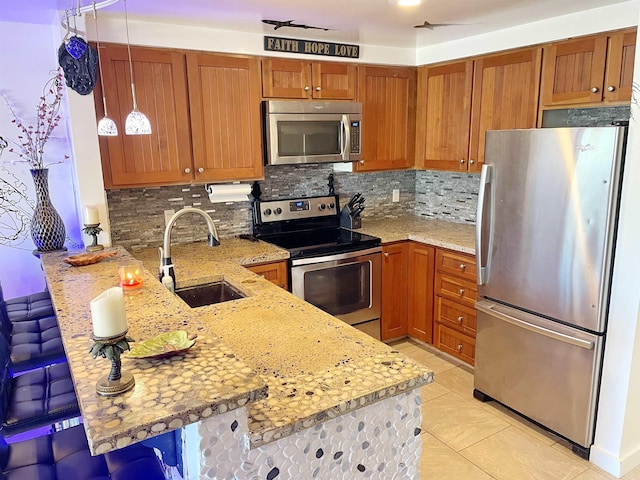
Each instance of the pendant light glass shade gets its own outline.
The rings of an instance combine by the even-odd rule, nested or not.
[[[96,8],[96,3],[93,1],[93,14],[96,30],[96,38],[98,57],[98,62],[100,74],[101,89],[103,93],[102,100],[103,98],[104,117],[98,122],[97,131],[99,136],[117,136],[118,134],[117,126],[113,120],[109,118],[107,113],[106,98],[104,94],[104,86],[102,82],[103,75],[102,70],[102,65],[100,55],[100,45],[98,27]]]
[[[126,119],[125,126],[125,133],[128,135],[143,135],[152,133],[151,125],[149,120],[143,113],[138,110],[134,82],[133,71],[130,46],[126,0],[123,0],[125,13],[125,17],[127,40],[127,45],[131,82],[131,86],[133,105],[133,109]]]

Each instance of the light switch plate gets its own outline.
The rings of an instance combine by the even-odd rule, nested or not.
[[[393,189],[392,192],[392,202],[399,202],[399,189]]]

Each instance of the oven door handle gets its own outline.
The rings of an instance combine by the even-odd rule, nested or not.
[[[291,267],[320,263],[324,262],[357,258],[382,252],[382,247],[369,248],[371,249],[353,251],[340,254],[330,254],[325,256],[294,259],[291,262]]]

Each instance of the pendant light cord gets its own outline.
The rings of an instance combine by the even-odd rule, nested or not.
[[[137,104],[134,85],[133,72],[131,55],[130,46],[129,32],[128,23],[127,4],[126,0],[123,0],[124,5],[125,19],[127,42],[128,55],[130,71],[131,81],[132,94],[133,104],[133,109],[137,111]]]
[[[108,117],[106,102],[106,97],[104,89],[104,79],[100,51],[100,44],[98,27],[96,6],[96,2],[92,3],[93,10],[93,14],[96,32],[96,38],[99,70],[101,82],[102,95],[104,112],[104,116]]]

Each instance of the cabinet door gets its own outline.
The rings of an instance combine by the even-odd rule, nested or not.
[[[636,39],[637,34],[635,30],[623,32],[609,36],[607,62],[604,97],[608,101],[622,101],[629,102],[632,97],[632,85],[635,53]]]
[[[311,66],[309,62],[300,60],[269,58],[262,59],[262,84],[264,97],[305,99],[311,97]]]
[[[416,164],[417,168],[432,169],[457,170],[466,171],[468,167],[473,69],[473,61],[469,60],[444,65],[420,67],[418,71],[417,121],[416,146]]]
[[[433,316],[435,248],[411,241],[409,248],[409,276],[408,299],[409,316],[408,335],[428,343],[433,343]]]
[[[416,89],[415,68],[393,68],[362,66],[359,68],[358,99],[363,104],[362,145],[362,162],[357,165],[357,171],[365,171],[408,168],[414,164],[415,101]]]
[[[356,93],[356,67],[352,64],[333,62],[320,62],[312,64],[312,97],[315,99],[340,99],[351,100],[355,99]]]
[[[248,269],[257,274],[262,276],[269,281],[277,285],[286,290],[288,290],[288,272],[287,261],[281,261],[277,262],[272,262],[247,266]]]
[[[135,47],[131,47],[131,52],[138,109],[150,119],[152,135],[125,135],[125,119],[132,109],[131,80],[126,46],[110,45],[104,47],[101,53],[103,76],[102,82],[110,117],[116,122],[119,132],[117,137],[99,137],[105,184],[105,188],[116,187],[186,183],[192,180],[191,168],[192,161],[184,54],[169,50]],[[102,117],[103,109],[100,95],[94,95],[98,117]]]
[[[187,64],[189,87],[195,175],[197,181],[252,180],[263,177],[262,142],[260,112],[260,73],[259,60],[254,58],[198,53],[187,53]]]
[[[483,57],[475,61],[473,97],[472,102],[469,171],[480,171],[484,159],[485,137],[487,130],[517,129],[532,128],[536,127],[541,64],[542,48],[531,48],[503,54]]]
[[[556,43],[545,48],[544,55],[542,105],[547,106],[569,104],[598,102],[602,100],[602,95],[607,45],[607,35],[599,35],[576,40]]]
[[[407,241],[383,246],[382,269],[382,302],[381,325],[381,340],[386,340],[403,336],[407,334],[407,301],[408,255],[409,245]]]

